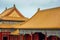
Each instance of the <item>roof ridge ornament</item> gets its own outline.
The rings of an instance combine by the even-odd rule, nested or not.
[[[38,8],[38,13],[40,10],[40,8]]]
[[[15,8],[16,7],[14,3],[13,7]]]
[[[4,9],[7,10],[7,7]]]

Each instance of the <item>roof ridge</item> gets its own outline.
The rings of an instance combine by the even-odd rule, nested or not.
[[[12,12],[13,12],[14,9],[12,10],[8,13],[5,15],[4,16],[4,17],[7,16]]]
[[[55,7],[53,8],[52,8],[41,10],[42,11],[50,10],[60,8],[60,7]]]
[[[3,11],[0,15],[4,14],[4,12],[6,12],[8,10],[14,8],[12,7],[13,8],[8,8],[8,9]]]
[[[25,17],[17,10],[16,6],[15,8],[16,12],[19,12],[17,14],[20,16]]]

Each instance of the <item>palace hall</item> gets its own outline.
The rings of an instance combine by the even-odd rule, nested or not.
[[[51,9],[40,10],[40,8],[38,8],[34,15],[30,18],[23,16],[23,15],[17,8],[15,4],[14,3],[13,7],[9,8],[5,8],[5,10],[1,13],[0,14],[0,40],[60,40],[60,7],[50,8]]]

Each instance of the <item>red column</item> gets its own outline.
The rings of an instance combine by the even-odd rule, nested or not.
[[[22,35],[24,34],[20,35],[20,40],[24,40],[24,35]]]
[[[9,38],[10,32],[7,32],[6,34],[8,38],[8,40],[11,38]]]
[[[0,40],[2,40],[2,32],[0,32]]]
[[[39,35],[38,34],[34,34],[34,40],[39,40]]]
[[[45,32],[45,40],[47,40],[47,32]]]
[[[31,31],[31,40],[33,40],[33,33]]]
[[[20,36],[19,34],[17,40],[20,40]]]

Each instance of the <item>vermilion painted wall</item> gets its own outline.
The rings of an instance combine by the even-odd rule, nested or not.
[[[0,40],[2,40],[2,33],[0,31]]]
[[[3,37],[7,37],[8,40],[9,40],[9,38],[10,32],[1,32],[2,37],[1,35],[2,40],[3,40]]]
[[[9,38],[9,40],[20,40],[20,35],[10,35]]]

